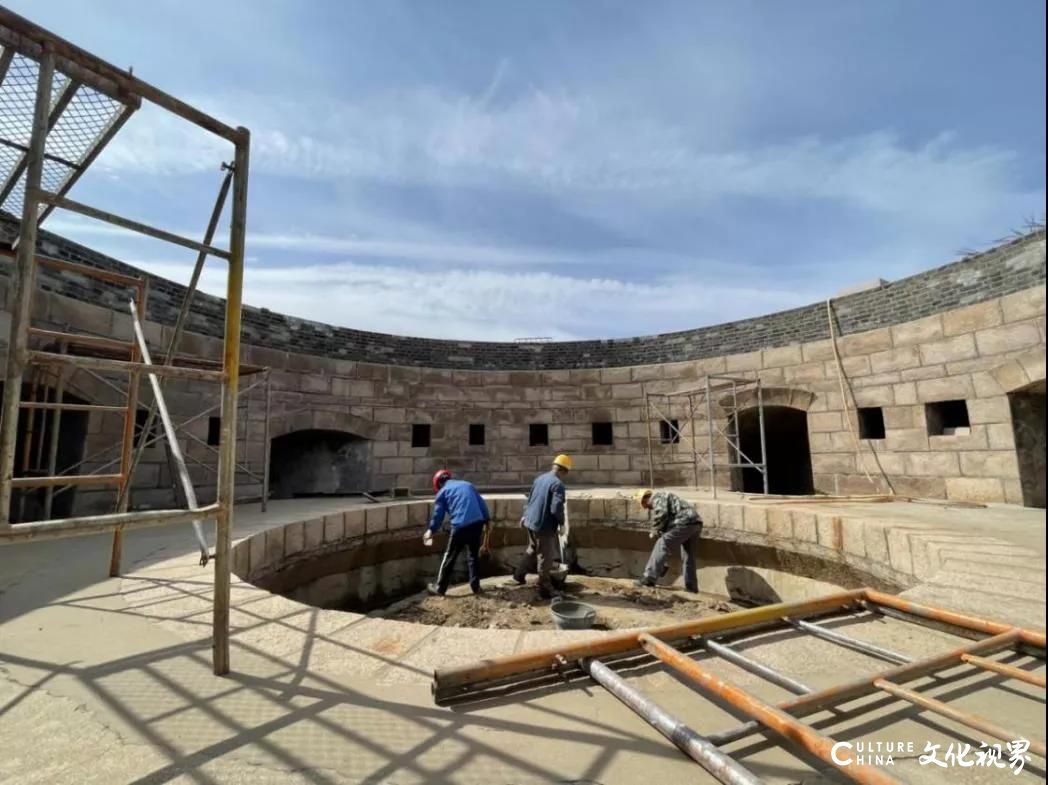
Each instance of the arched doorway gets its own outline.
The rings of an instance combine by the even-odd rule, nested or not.
[[[763,408],[769,494],[809,495],[814,489],[806,412],[792,407],[772,405]],[[745,456],[756,463],[761,463],[760,420],[758,408],[754,407],[741,410],[738,414],[739,447]],[[734,468],[732,472],[732,490],[748,493],[763,493],[763,479],[759,470],[752,468]],[[741,457],[736,454],[732,456],[732,463],[743,462]],[[729,422],[729,433],[733,430]]]
[[[270,463],[270,488],[272,498],[289,498],[309,496],[358,494],[368,490],[371,472],[371,442],[357,435],[340,431],[317,429],[305,429],[285,434],[272,440]]]
[[[1045,425],[1046,385],[1044,379],[1008,393],[1024,506],[1045,508],[1046,460],[1046,429]]]

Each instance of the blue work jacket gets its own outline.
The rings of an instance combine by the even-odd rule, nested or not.
[[[525,526],[535,532],[558,528],[564,523],[565,497],[565,485],[552,470],[537,477],[533,483],[528,499],[524,515]]]
[[[463,480],[452,479],[447,481],[435,498],[432,518],[428,528],[432,532],[437,531],[443,523],[446,516],[450,517],[451,529],[457,529],[490,521],[489,511],[483,498],[471,483]]]

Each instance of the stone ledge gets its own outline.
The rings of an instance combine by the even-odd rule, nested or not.
[[[735,498],[721,499],[695,499],[696,506],[705,523],[703,536],[720,542],[745,544],[769,548],[788,559],[790,554],[832,562],[897,587],[910,587],[928,579],[941,568],[938,552],[927,542],[940,532],[934,528],[884,516],[875,519],[826,512],[797,505],[754,503]],[[292,523],[257,532],[237,542],[233,550],[234,572],[244,580],[257,581],[314,558],[329,558],[367,545],[418,541],[432,511],[431,501],[415,500],[355,508],[317,520]],[[648,515],[624,492],[568,492],[568,522],[572,531],[598,546],[585,532],[592,530],[647,531]],[[489,499],[493,528],[502,544],[511,543],[518,527],[524,501],[519,498],[495,497]],[[406,553],[419,550],[411,546]],[[433,551],[419,551],[423,556]]]

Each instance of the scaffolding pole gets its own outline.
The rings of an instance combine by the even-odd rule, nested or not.
[[[47,472],[48,476],[57,476],[57,463],[62,412],[61,406],[64,400],[64,391],[67,374],[66,369],[60,369],[55,390],[55,403],[59,405],[53,412],[49,437]],[[54,494],[54,486],[48,486],[45,491],[43,518],[48,521],[52,517]],[[64,351],[66,347],[63,342],[60,346],[60,350]]]
[[[120,472],[122,479],[117,491],[117,504],[115,512],[119,514],[128,512],[133,473],[131,467],[132,455],[135,444],[137,411],[141,372],[136,368],[130,368],[128,374],[128,383],[126,397],[126,408],[120,458]],[[115,529],[112,536],[109,569],[110,578],[119,576],[121,567],[123,547],[123,530]],[[141,358],[140,347],[136,344],[131,346],[129,354],[131,363],[138,363]],[[140,282],[138,288],[139,297],[137,301],[144,314],[146,293],[145,285]],[[143,429],[142,436],[143,441],[148,431]],[[132,304],[132,315],[137,318]]]
[[[14,272],[11,323],[8,345],[8,357],[3,398],[2,421],[0,425],[0,528],[10,527],[13,478],[22,382],[28,359],[28,332],[34,287],[34,257],[37,241],[37,204],[34,199],[24,198]],[[38,189],[41,183],[55,61],[53,50],[45,49],[39,63],[31,134],[26,155],[26,170],[25,191],[27,198]]]
[[[170,456],[174,462],[187,506],[193,509],[198,507],[197,497],[175,431],[158,378],[155,374],[149,373],[148,377],[154,396],[154,403],[159,411]],[[129,303],[134,331],[143,362],[147,365],[152,364],[141,323],[133,300]],[[194,519],[192,523],[200,551],[200,566],[206,566],[209,558],[208,550],[200,519]]]
[[[189,426],[221,407],[220,402],[174,425],[175,430],[191,438],[196,439],[187,430]],[[66,478],[73,469],[84,464],[89,464],[120,445],[115,443],[82,459],[56,476]],[[119,457],[94,468],[88,476],[93,476],[119,463]],[[164,435],[158,434],[144,439],[142,444],[146,449],[165,439]],[[186,455],[187,459],[204,468],[213,474],[217,474],[217,467],[205,463]],[[259,380],[238,391],[242,396],[261,384],[263,380]],[[243,464],[238,464],[238,469],[254,477],[254,474],[246,470]],[[66,491],[70,486],[58,488],[56,494]]]
[[[175,323],[170,341],[162,364],[166,366],[173,365],[196,290],[208,255],[206,251],[200,250]],[[220,220],[228,193],[232,175],[231,171],[225,175],[213,208],[204,236],[203,244],[208,245],[212,242]],[[145,433],[151,432],[157,415],[157,406],[155,400],[148,409],[143,428]],[[141,460],[144,448],[141,444],[133,455],[129,471],[133,475]],[[122,492],[118,507],[126,501]]]
[[[247,199],[250,135],[246,128],[239,128],[234,161],[232,214],[230,230],[230,250],[227,285],[224,345],[224,369],[218,487],[219,512],[216,523],[213,623],[213,671],[217,676],[229,673],[229,623],[233,513],[235,498],[235,454],[237,430],[237,398],[240,359],[242,290],[247,210]]]
[[[762,701],[755,696],[718,677],[673,647],[643,632],[638,638],[644,649],[684,677],[743,713],[752,717],[766,727],[832,766],[856,782],[866,785],[901,785],[899,780],[872,767],[843,767],[838,764],[832,753],[835,740],[820,733],[781,710]]]
[[[221,404],[216,404],[179,423],[174,423],[174,428],[186,438],[198,444],[218,456],[219,450],[188,430],[189,426],[203,417],[220,408]],[[92,463],[121,444],[114,443],[76,462],[57,474],[55,478],[61,478],[71,473],[76,467]],[[66,410],[85,411],[102,411],[125,412],[125,407],[91,406],[70,405],[62,408]],[[156,435],[138,441],[138,446],[145,450],[155,445],[166,436]],[[237,470],[255,480],[261,480],[260,475],[251,469],[249,464],[237,462]],[[98,474],[115,465],[120,461],[119,457],[95,467],[87,476]],[[185,458],[213,473],[217,473],[217,468],[186,454]],[[260,385],[262,381],[255,381],[247,387],[240,390],[239,394],[244,395]],[[139,432],[148,434],[151,429],[138,428]],[[58,489],[57,494],[68,489],[64,487]],[[122,396],[125,391],[118,391]]]
[[[580,662],[581,669],[665,737],[720,782],[730,785],[761,785],[762,780],[696,732],[682,721],[668,712],[645,695],[632,687],[605,664],[595,659],[585,659]]]
[[[4,107],[5,121],[30,130],[19,167],[25,167],[24,187],[12,285],[12,314],[0,427],[0,542],[18,542],[42,538],[78,536],[216,516],[215,587],[213,606],[213,666],[216,674],[229,673],[229,622],[230,554],[236,472],[237,402],[240,372],[240,342],[250,134],[246,128],[228,125],[99,58],[0,6],[0,78],[10,80],[12,57],[19,56],[36,62],[35,85],[27,78],[15,88],[35,94],[30,113],[17,102]],[[38,225],[54,208],[67,210],[228,261],[222,370],[174,365],[153,366],[137,361],[137,346],[115,348],[124,359],[29,350]],[[66,198],[66,192],[144,99],[233,144],[234,152],[232,187],[233,204],[228,251],[214,246],[210,239],[200,242]],[[120,474],[115,476],[122,500],[114,514],[11,524],[13,489],[64,484],[109,483],[111,476],[14,477],[22,386],[28,366],[127,373],[128,383]],[[221,383],[221,432],[216,504],[207,507],[151,512],[125,512],[132,476],[130,457],[134,446],[137,379],[144,372],[156,376],[211,381]],[[94,128],[77,164],[50,156],[50,163],[68,169],[57,181],[50,177],[45,190],[42,172],[50,133],[76,104],[73,95],[91,89],[119,105]],[[121,540],[115,536],[110,562],[111,573],[119,572]],[[51,93],[55,74],[66,88],[55,102]],[[134,301],[144,309],[145,293]]]
[[[1027,740],[1030,752],[1045,757],[1045,742],[901,685],[965,665],[1044,686],[1043,677],[1007,666],[986,668],[987,664],[1002,665],[984,656],[1029,645],[1043,661],[1045,636],[1042,632],[909,602],[868,588],[803,602],[772,605],[730,613],[723,616],[629,632],[481,661],[472,665],[435,670],[432,685],[437,704],[505,695],[515,688],[529,688],[545,682],[554,674],[569,680],[574,665],[600,683],[688,754],[692,756],[716,776],[725,759],[701,757],[710,751],[767,729],[779,737],[779,743],[796,745],[860,784],[893,785],[898,781],[885,772],[869,766],[849,766],[832,755],[835,740],[801,719],[867,696],[885,693],[1001,740]],[[864,643],[859,647],[879,656],[888,653],[899,665],[818,691],[707,636],[716,633],[754,635],[782,625],[791,625],[804,635],[815,631],[810,623],[794,624],[802,616],[848,613],[857,605],[873,604],[905,612],[926,626],[947,624],[989,636],[919,660]],[[598,658],[614,657],[634,667],[639,653],[647,653],[695,685],[715,704],[726,704],[750,718],[740,726],[700,737],[627,683]],[[796,694],[792,699],[773,706],[714,672],[670,643],[676,640],[687,642],[693,632],[711,653]],[[849,645],[856,640],[844,635]]]
[[[264,514],[267,510],[270,480],[271,422],[271,371],[266,368],[264,379],[265,401],[265,414],[263,428],[263,470],[262,491],[261,510]]]
[[[690,445],[694,484],[700,488],[700,469],[703,465],[708,471],[708,483],[713,496],[717,497],[719,468],[757,471],[761,475],[764,494],[769,493],[762,388],[760,380],[716,374],[704,376],[699,386],[667,393],[645,392],[645,415],[647,423],[649,475],[654,478],[660,468],[685,463],[666,458],[656,450],[653,441],[653,431],[657,428],[660,434],[668,434],[668,438],[660,439],[671,451],[674,445]],[[757,411],[760,451],[759,459],[753,460],[742,450],[739,426],[739,414],[754,407]],[[690,422],[687,437],[673,419],[673,401],[680,398],[686,399],[687,413]],[[705,449],[700,448],[697,421],[701,415],[706,421]],[[743,407],[740,403],[740,391],[754,392],[755,406]],[[728,460],[718,456],[716,440],[719,435],[727,442]],[[715,401],[714,396],[719,393],[727,393],[720,401]]]

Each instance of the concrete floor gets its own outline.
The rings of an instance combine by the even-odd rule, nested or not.
[[[192,535],[184,528],[167,527],[127,536],[124,578],[107,578],[108,537],[0,547],[0,783],[442,783],[498,785],[541,783],[676,783],[713,781],[655,732],[596,685],[584,682],[455,710],[433,706],[428,690],[432,667],[547,645],[582,633],[467,630],[432,628],[309,608],[235,580],[233,592],[233,675],[218,679],[211,674],[210,629],[211,572],[196,565]],[[971,537],[944,571],[946,579],[912,591],[950,593],[962,611],[971,592],[951,574],[1001,582],[998,604],[1025,595],[1029,607],[1044,606],[1044,512],[1002,507],[980,512],[914,508],[896,512],[934,531],[946,525]],[[980,743],[960,727],[894,701],[881,699],[848,703],[843,714],[818,716],[824,731],[842,739],[916,742],[917,751],[889,771],[904,782],[1013,782],[1010,771],[980,768],[939,769],[917,764],[926,742],[941,743],[940,757],[950,742]],[[964,668],[911,685],[1043,739],[1045,734],[1044,691]],[[818,689],[888,666],[826,642],[778,631],[739,645],[746,653]],[[702,733],[731,727],[738,720],[656,666],[629,673],[629,680]],[[820,763],[752,738],[727,748],[757,774],[774,783],[842,781]],[[903,622],[864,619],[834,621],[854,635],[918,658],[959,644],[958,638]],[[237,535],[346,508],[346,499],[274,503],[264,517],[253,506],[238,510]],[[789,697],[783,692],[722,661],[710,661],[710,669],[771,702]],[[979,552],[979,536],[1015,543],[1027,554],[1028,572],[1013,577],[1016,553]],[[1031,756],[1023,776],[1044,779],[1044,761]],[[1043,663],[1015,655],[1008,661],[1043,672]],[[842,504],[842,514],[885,514],[883,504],[864,512]]]

